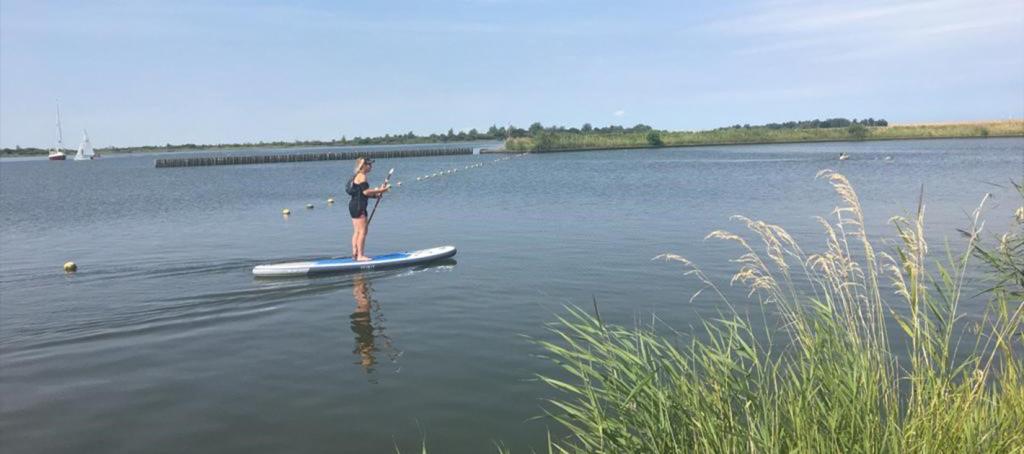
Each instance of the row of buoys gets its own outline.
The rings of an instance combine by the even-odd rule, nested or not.
[[[839,155],[838,159],[841,161],[849,160],[850,156],[847,152],[843,152]],[[884,161],[891,161],[893,160],[892,156],[888,155],[883,158]]]
[[[436,178],[441,176],[454,174],[458,172],[459,168],[454,168],[441,171],[431,174],[417,177],[415,181],[423,181],[432,178]],[[73,261],[66,261],[63,266],[63,270],[67,273],[74,273],[78,269],[77,264]],[[523,153],[495,159],[494,162],[505,161],[517,157],[523,157],[527,153]],[[483,163],[476,163],[462,167],[463,171],[481,167],[485,164]],[[289,208],[284,208],[281,212],[284,218],[289,217],[292,213]],[[325,201],[329,205],[333,205],[335,201],[334,197],[330,197]],[[308,209],[314,209],[316,205],[308,203],[304,206]],[[393,185],[397,187],[402,186],[402,182],[398,181]]]
[[[415,181],[424,181],[429,179],[457,173],[460,168],[452,168],[449,169],[417,177]],[[513,158],[525,156],[528,153],[519,153],[521,154],[512,155],[494,159],[493,162],[505,161]],[[467,170],[475,168],[482,167],[485,163],[477,163],[462,167],[462,170]]]
[[[326,199],[327,206],[330,206],[334,204],[335,200],[332,196]],[[286,217],[291,214],[291,210],[285,207],[282,211],[282,215]],[[311,203],[307,203],[304,208],[311,210],[315,208],[315,205]],[[401,186],[401,181],[397,181],[395,186]]]
[[[288,208],[284,208],[281,212],[283,216],[287,217],[291,214],[292,214],[291,210]],[[311,210],[315,208],[315,205],[311,203],[307,203],[304,207],[308,210]],[[334,203],[334,199],[331,198],[327,200],[329,205]]]
[[[453,168],[451,169],[444,170],[430,174],[421,176],[416,178],[416,181],[423,181],[432,178],[436,178],[441,176],[453,174],[458,172],[460,168]],[[476,164],[468,165],[463,167],[462,170],[467,170],[478,167],[482,166],[481,162]]]
[[[429,179],[457,173],[461,169],[457,168],[452,168],[425,175],[416,177],[416,181],[424,181]],[[463,171],[484,166],[484,163],[480,162],[474,164],[466,165],[461,168]],[[503,161],[516,157],[521,157],[526,155],[526,153],[522,153],[520,154],[512,155],[496,159],[494,162]],[[282,211],[282,216],[287,217],[291,214],[291,210],[285,207]],[[332,197],[327,199],[327,204],[331,205],[335,203],[335,199]],[[398,181],[392,185],[397,188],[402,186],[402,181]],[[314,209],[314,204],[306,204],[306,209]]]

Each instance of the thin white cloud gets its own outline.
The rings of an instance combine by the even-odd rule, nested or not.
[[[613,115],[617,117],[622,117],[624,116],[626,112],[623,110],[615,110],[617,111],[613,112]]]
[[[840,27],[862,24],[884,18],[919,12],[947,2],[937,1],[930,1],[898,5],[889,4],[874,6],[868,6],[861,4],[822,5],[815,3],[778,10],[756,11],[751,14],[717,21],[708,24],[706,28],[719,31],[743,34],[787,33],[831,30]]]
[[[901,32],[898,39],[888,39],[886,45],[862,47],[849,46],[846,50],[835,52],[821,57],[821,61],[854,61],[891,56],[897,57],[910,52],[922,52],[931,49],[941,49],[968,44],[974,41],[984,39],[992,39],[985,32],[1007,25],[1024,26],[1024,19],[1017,17],[1008,17],[1004,16],[983,20],[939,25]],[[983,33],[973,33],[979,31]]]
[[[825,61],[850,60],[891,56],[895,57],[913,52],[940,52],[956,43],[985,41],[993,43],[1019,41],[1024,35],[1024,2],[1000,0],[980,4],[964,0],[929,0],[898,3],[872,0],[839,4],[810,2],[766,6],[762,4],[729,17],[721,18],[702,27],[703,32],[746,40],[750,44],[736,49],[731,53],[742,56],[764,53],[799,54],[801,58]]]

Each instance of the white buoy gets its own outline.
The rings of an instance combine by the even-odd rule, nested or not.
[[[63,270],[68,273],[76,272],[77,270],[77,265],[72,261],[67,261],[63,266]]]
[[[314,205],[312,204],[306,204],[306,208],[309,209],[313,209],[314,207]]]
[[[327,201],[328,204],[332,204],[336,201],[332,198],[328,198]]]
[[[282,210],[282,214],[285,216],[287,216],[291,214],[291,213],[290,209],[286,208]]]

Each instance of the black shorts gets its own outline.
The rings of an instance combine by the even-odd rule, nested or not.
[[[349,209],[351,217],[355,219],[366,216],[367,215],[366,206],[355,201],[351,201],[354,202],[349,204]]]

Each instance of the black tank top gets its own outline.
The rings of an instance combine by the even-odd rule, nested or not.
[[[365,180],[363,183],[355,184],[353,178],[349,180],[346,189],[346,191],[351,197],[350,205],[355,205],[363,209],[367,206],[368,200],[367,196],[362,192],[369,188],[369,184]]]

